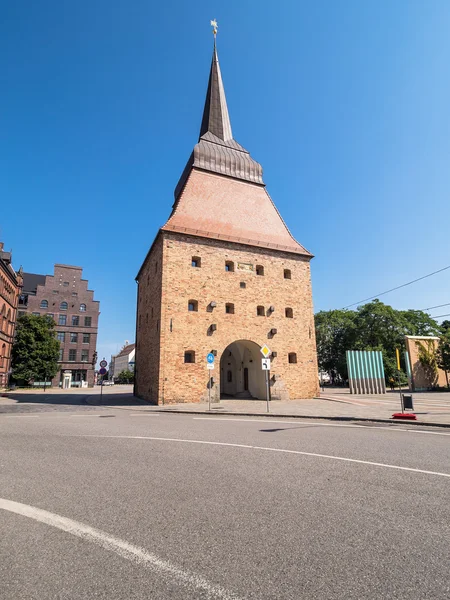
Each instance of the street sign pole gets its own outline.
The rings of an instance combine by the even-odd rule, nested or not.
[[[209,374],[209,383],[208,381],[209,389],[209,411],[211,411],[211,378],[211,374]]]
[[[214,366],[215,356],[211,351],[207,356],[206,358],[208,371],[214,370]],[[212,381],[212,377],[211,373],[209,373],[208,384],[208,397],[209,411],[211,411],[211,395]]]
[[[269,371],[267,370],[265,371],[266,377],[266,397],[267,409],[267,413],[271,412],[270,411],[269,404]]]

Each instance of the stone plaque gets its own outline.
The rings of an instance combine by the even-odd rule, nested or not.
[[[237,263],[237,268],[238,270],[253,271],[253,264],[243,263]]]

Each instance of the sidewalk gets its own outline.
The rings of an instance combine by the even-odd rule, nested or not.
[[[389,392],[385,395],[366,396],[362,395],[351,395],[347,389],[334,388],[322,393],[320,398],[297,400],[285,402],[276,401],[270,402],[270,416],[297,418],[303,417],[308,418],[346,420],[364,420],[388,422],[393,422],[392,416],[393,412],[400,412],[400,401],[398,392]],[[413,394],[414,411],[418,420],[407,423],[434,425],[450,427],[450,393],[433,393],[421,394]],[[211,404],[211,413],[216,413],[233,415],[262,416],[267,414],[266,402],[257,400],[227,400]],[[209,414],[208,403],[186,403],[155,406],[146,404],[134,397],[133,405],[123,405],[119,407],[116,402],[111,402],[111,407],[144,411],[183,413],[204,413]],[[91,396],[87,403],[92,404],[99,402],[98,396]],[[108,399],[104,397],[102,406],[108,406]]]

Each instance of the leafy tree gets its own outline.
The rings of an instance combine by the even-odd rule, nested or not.
[[[316,338],[317,344],[319,367],[321,370],[329,373],[333,381],[339,377],[346,380],[348,376],[345,351],[352,348],[355,330],[355,312],[346,310],[332,310],[328,311],[321,311],[315,315]]]
[[[446,377],[447,383],[447,387],[449,387],[449,382],[448,373],[450,370],[450,328],[448,328],[443,334],[440,339],[440,343],[437,349],[436,356],[437,360],[437,364],[440,369],[444,370]]]
[[[449,330],[450,330],[450,320],[444,320],[441,324],[441,331],[444,333]]]
[[[128,370],[124,370],[119,373],[116,380],[118,384],[126,384],[133,383],[134,381],[134,372]]]
[[[356,311],[342,310],[321,311],[315,316],[318,356],[320,368],[332,374],[336,374],[344,380],[348,378],[345,350],[377,350],[382,351],[386,379],[393,377],[397,380],[396,347],[403,354],[405,347],[404,335],[439,335],[440,329],[438,323],[427,314],[422,311],[412,310],[398,311],[378,300],[376,300],[359,307]],[[402,384],[407,379],[403,373],[401,378]]]
[[[55,323],[50,317],[25,314],[17,320],[15,341],[12,350],[12,364],[13,376],[16,381],[23,381],[28,383],[32,381],[45,381],[54,377],[58,371],[58,361],[60,345],[55,335]]]

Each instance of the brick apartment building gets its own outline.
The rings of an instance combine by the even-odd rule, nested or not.
[[[311,254],[292,237],[268,193],[262,178],[262,168],[233,137],[215,44],[199,139],[175,189],[175,201],[169,220],[159,231],[137,275],[138,281],[135,395],[154,403],[197,402],[208,398],[209,374],[213,374],[212,397],[265,398],[265,375],[262,370],[260,349],[266,343],[272,352],[270,383],[272,399],[291,399],[312,397],[318,393],[318,376],[310,272]],[[206,371],[206,355],[210,352],[216,355],[215,370]]]
[[[59,361],[60,370],[52,381],[52,386],[71,387],[81,387],[84,381],[91,388],[94,384],[94,372],[98,326],[99,310],[99,301],[94,300],[94,292],[88,289],[88,281],[82,278],[82,267],[54,264],[54,275],[44,275],[28,273],[23,273],[23,289],[19,301],[18,312],[19,316],[26,313],[51,316],[55,320],[57,336],[61,343]]]
[[[3,242],[0,242],[0,388],[8,386],[9,376],[11,365],[11,351],[13,342],[17,311],[18,300],[22,284],[22,273],[20,269],[17,274],[11,265],[11,253],[3,250],[4,246]]]

